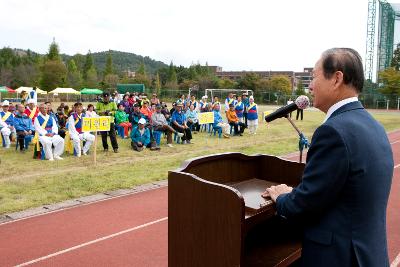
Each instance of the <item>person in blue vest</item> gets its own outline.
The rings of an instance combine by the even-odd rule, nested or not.
[[[11,143],[10,136],[15,130],[14,125],[14,115],[10,112],[8,110],[9,106],[9,102],[8,100],[4,100],[2,104],[2,111],[0,111],[0,119],[2,122],[1,129],[0,129],[5,146],[6,149],[10,148]]]
[[[223,136],[225,138],[230,138],[230,127],[228,123],[224,122],[222,117],[220,113],[220,107],[219,103],[217,103],[213,105],[214,119],[213,127],[215,128],[219,127],[222,128]]]
[[[24,113],[25,109],[24,105],[22,104],[17,104],[16,109],[17,107],[17,111],[14,118],[14,127],[16,131],[17,137],[17,141],[19,144],[20,150],[21,152],[26,151],[28,147],[27,146],[33,137],[35,130],[31,119]]]
[[[309,267],[320,266],[328,267],[373,266],[389,266],[386,226],[386,212],[394,168],[393,153],[385,129],[364,108],[358,98],[363,89],[364,77],[362,59],[355,50],[348,48],[335,48],[325,51],[315,65],[313,72],[313,79],[309,86],[315,107],[326,113],[325,121],[315,130],[307,156],[307,162],[299,185],[295,189],[283,184],[268,188],[263,195],[271,197],[276,204],[276,211],[279,216],[303,225],[303,235],[301,265]]]
[[[62,160],[61,156],[64,150],[64,140],[58,133],[58,128],[55,119],[47,113],[47,106],[43,103],[39,105],[39,113],[34,122],[35,131],[35,135],[38,135],[38,140],[42,145],[45,152],[45,158],[50,161],[57,160]],[[54,146],[54,149],[51,147]]]
[[[229,109],[229,105],[231,104],[234,104],[234,100],[235,101],[233,93],[230,92],[228,95],[228,96],[225,100],[225,111],[226,113]]]
[[[36,92],[37,88],[35,87],[33,87],[31,91],[28,94],[28,99],[30,99],[34,100],[35,105],[37,105],[37,90]]]
[[[239,122],[244,123],[244,114],[245,106],[243,102],[242,101],[242,97],[240,96],[238,96],[236,105],[234,105],[234,109],[239,120]]]
[[[189,144],[191,143],[192,135],[191,131],[187,124],[187,120],[185,114],[182,109],[183,109],[183,105],[181,102],[177,102],[176,106],[171,118],[171,121],[173,129],[180,133],[181,133],[185,134],[181,137],[182,139],[182,144]]]
[[[254,101],[254,97],[252,96],[249,97],[249,102],[247,118],[249,133],[252,134],[256,134],[258,126],[258,109],[257,105]]]
[[[83,112],[83,107],[82,103],[74,103],[75,112],[72,113],[68,120],[68,130],[70,134],[70,137],[73,143],[74,148],[76,152],[76,157],[81,157],[81,154],[86,155],[95,139],[95,136],[89,132],[82,132],[82,122],[85,115]],[[80,140],[85,141],[85,146],[84,144],[83,148],[81,152],[81,147]]]

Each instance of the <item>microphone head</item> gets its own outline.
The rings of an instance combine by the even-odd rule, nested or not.
[[[310,102],[308,97],[304,95],[302,95],[298,97],[295,101],[296,106],[300,109],[305,109],[309,106]]]

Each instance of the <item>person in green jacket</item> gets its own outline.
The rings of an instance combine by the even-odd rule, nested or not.
[[[124,137],[127,138],[128,138],[129,129],[131,129],[132,125],[129,121],[129,116],[126,112],[125,114],[125,108],[123,104],[121,103],[117,105],[118,109],[115,115],[115,122],[117,126],[123,127],[124,131]]]
[[[98,102],[96,106],[96,110],[99,115],[102,116],[110,116],[111,123],[110,124],[110,131],[108,132],[110,137],[112,147],[113,147],[113,152],[118,153],[118,145],[116,137],[115,129],[114,116],[117,110],[117,107],[115,103],[110,101],[110,95],[108,92],[104,92],[103,95],[103,101]],[[107,132],[105,131],[101,131],[102,140],[102,144],[105,152],[109,151],[108,150],[107,136]]]

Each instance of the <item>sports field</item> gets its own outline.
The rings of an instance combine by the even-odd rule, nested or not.
[[[103,152],[101,141],[98,142],[97,165],[94,167],[92,155],[80,158],[64,155],[64,160],[51,162],[32,159],[32,151],[21,153],[12,149],[0,149],[1,166],[0,183],[0,214],[17,211],[79,197],[122,188],[129,188],[137,185],[167,178],[167,171],[178,167],[186,159],[203,155],[231,151],[237,151],[248,154],[261,153],[276,155],[284,155],[297,150],[298,137],[291,125],[284,119],[279,119],[267,125],[261,121],[256,135],[250,135],[245,132],[244,136],[226,139],[213,136],[203,132],[193,135],[193,145],[183,145],[175,144],[173,148],[165,146],[166,140],[162,138],[160,151],[150,151],[136,152],[130,149],[130,139],[118,139],[120,153]],[[321,112],[314,110],[305,110],[303,121],[294,121],[310,141],[313,132],[323,120],[325,115]],[[371,111],[372,115],[380,121],[388,132],[400,128],[400,112]],[[260,113],[272,107],[260,106]]]

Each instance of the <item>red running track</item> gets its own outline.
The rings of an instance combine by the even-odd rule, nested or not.
[[[167,187],[156,189],[124,196],[41,215],[12,222],[0,224],[0,266],[13,266],[17,265],[26,266],[167,266],[167,234]],[[387,223],[388,239],[390,262],[399,260],[400,244],[400,130],[389,134],[393,149],[396,166],[388,206]],[[297,155],[289,158],[297,160]]]

